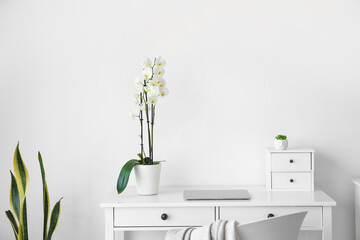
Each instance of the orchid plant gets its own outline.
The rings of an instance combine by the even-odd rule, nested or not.
[[[117,190],[119,194],[126,188],[130,174],[134,166],[139,165],[152,165],[159,164],[159,161],[154,161],[154,133],[155,111],[159,99],[168,95],[169,91],[166,85],[166,83],[163,77],[165,72],[164,68],[167,62],[162,57],[154,58],[154,61],[148,58],[143,62],[142,75],[135,79],[135,91],[134,95],[135,99],[135,104],[138,108],[138,113],[130,113],[130,117],[135,120],[138,119],[140,124],[140,152],[138,155],[139,159],[131,159],[121,169],[117,182]],[[147,152],[144,145],[145,132],[147,136]]]

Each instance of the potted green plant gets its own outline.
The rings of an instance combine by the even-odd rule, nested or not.
[[[15,240],[28,240],[27,207],[27,196],[26,196],[29,184],[29,177],[27,169],[22,159],[19,148],[19,143],[18,143],[15,150],[13,162],[14,166],[14,173],[10,171],[11,178],[10,197],[10,204],[11,210],[7,210],[5,213],[10,222],[15,236]],[[40,152],[38,152],[38,159],[41,172],[43,192],[43,240],[51,240],[58,223],[60,216],[60,202],[62,198],[55,204],[51,212],[50,218],[49,219],[50,209],[50,203],[49,194],[45,177],[45,171],[42,158]]]
[[[276,150],[286,150],[288,147],[288,143],[287,136],[285,135],[278,135],[274,138],[276,138],[274,141],[274,146]]]
[[[138,155],[138,159],[132,159],[125,163],[120,172],[117,182],[117,190],[119,194],[124,191],[127,185],[130,174],[133,168],[135,169],[137,192],[141,195],[153,195],[158,193],[161,168],[161,161],[154,161],[154,133],[155,111],[159,98],[162,98],[168,95],[169,91],[164,80],[164,68],[166,61],[161,57],[157,57],[152,62],[149,58],[145,60],[143,64],[142,75],[135,80],[135,103],[138,107],[138,111],[137,114],[131,113],[130,116],[133,119],[138,119],[140,126],[140,152]]]

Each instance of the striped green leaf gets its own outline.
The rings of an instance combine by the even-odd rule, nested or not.
[[[19,144],[18,142],[14,155],[14,167],[16,179],[20,194],[23,200],[25,198],[28,187],[29,181],[29,176],[25,165],[22,159],[19,149]]]
[[[18,240],[18,226],[16,221],[11,211],[9,210],[5,212],[7,217],[9,220],[12,226],[13,231],[15,236],[15,239]]]
[[[123,166],[120,172],[117,182],[117,190],[118,194],[119,194],[124,191],[128,183],[129,177],[132,170],[134,166],[139,165],[139,160],[133,159],[131,159]]]
[[[18,221],[20,218],[20,198],[19,191],[15,177],[11,171],[10,170],[11,176],[11,180],[10,197],[10,205],[11,209],[14,213]]]
[[[51,213],[49,229],[47,239],[45,240],[51,240],[53,234],[55,230],[58,223],[58,222],[60,215],[61,207],[60,209],[60,204],[62,197],[55,205]]]
[[[43,190],[43,211],[44,215],[43,226],[43,240],[46,240],[47,238],[47,227],[49,215],[49,205],[50,203],[48,190],[46,181],[45,176],[45,172],[42,157],[39,151],[38,153],[38,158],[41,171],[42,180]]]
[[[28,236],[27,221],[27,213],[26,198],[24,198],[21,208],[20,214],[19,229],[19,240],[28,240]]]

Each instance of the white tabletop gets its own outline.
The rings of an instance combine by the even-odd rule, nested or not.
[[[280,153],[278,152],[285,153],[283,152],[288,153],[307,153],[311,152],[313,153],[316,151],[313,149],[301,149],[291,148],[284,150],[277,150],[273,148],[267,148],[267,152],[268,151],[272,153]]]
[[[160,191],[158,195],[146,196],[141,196],[136,193],[135,187],[129,187],[122,193],[118,195],[115,189],[108,194],[101,202],[100,206],[104,208],[109,207],[178,207],[221,206],[336,206],[336,202],[324,192],[316,187],[314,191],[266,191],[265,186],[199,186],[195,187],[185,186],[170,186],[168,187],[160,187]],[[183,189],[244,189],[248,190],[251,196],[251,200],[183,200]]]

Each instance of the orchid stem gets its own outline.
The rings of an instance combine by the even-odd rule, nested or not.
[[[145,98],[146,102],[145,107],[146,116],[147,124],[148,134],[149,148],[149,152],[150,162],[151,160],[151,141],[150,126],[149,111],[147,100],[148,100],[146,91],[145,93]]]
[[[152,152],[151,150],[151,155],[152,163],[154,159],[153,150],[154,146],[153,137],[154,121],[155,117],[155,105],[152,104],[151,107],[152,118],[151,121],[151,146]]]
[[[141,145],[140,143],[141,147],[141,160],[143,160],[144,156],[143,140],[143,114],[142,110],[140,110],[139,119],[140,119],[141,131]],[[142,97],[142,93],[140,93],[140,104],[144,103],[143,102]]]

